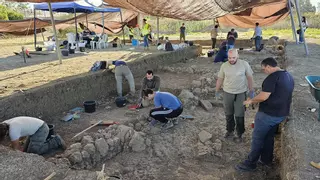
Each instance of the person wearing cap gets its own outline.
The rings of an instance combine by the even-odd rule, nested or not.
[[[132,95],[133,96],[135,92],[135,85],[133,76],[131,71],[127,65],[126,62],[119,60],[115,60],[117,61],[112,61],[112,65],[116,66],[115,67],[114,72],[115,72],[115,76],[117,87],[117,93],[119,97],[122,97],[122,80],[124,76],[127,80],[129,84],[130,90],[130,95]]]
[[[37,118],[24,116],[20,116],[3,121],[0,125],[0,140],[3,140],[7,136],[9,136],[11,143],[12,149],[23,151],[29,153],[33,153],[41,155],[47,153],[51,151],[59,148],[66,149],[66,145],[63,139],[58,135],[53,135],[50,137],[48,137],[49,132],[49,128],[47,124],[42,120]],[[22,137],[28,137],[24,149],[20,144],[19,139]]]

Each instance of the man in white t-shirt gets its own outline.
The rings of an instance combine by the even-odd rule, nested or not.
[[[220,97],[219,96],[219,91],[223,83],[223,95],[224,107],[226,118],[226,126],[227,132],[224,138],[229,138],[234,137],[234,130],[236,125],[237,136],[234,141],[242,142],[242,135],[245,131],[244,122],[244,114],[245,108],[243,105],[243,101],[245,101],[247,97],[246,93],[249,88],[249,97],[252,98],[254,97],[253,82],[253,72],[249,64],[245,61],[238,59],[238,51],[235,49],[230,49],[228,52],[228,62],[222,64],[218,75],[218,79],[216,83],[216,98]]]
[[[66,146],[64,140],[58,135],[54,135],[47,139],[49,132],[49,128],[47,124],[43,120],[36,118],[24,116],[19,116],[21,117],[17,117],[3,121],[0,125],[0,140],[9,135],[11,142],[12,148],[30,153],[40,154],[39,155],[47,153],[51,150],[61,148],[66,150]],[[24,149],[21,147],[19,141],[20,137],[28,137],[28,139]]]

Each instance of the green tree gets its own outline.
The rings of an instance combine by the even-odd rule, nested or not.
[[[22,20],[24,18],[23,14],[20,13],[13,10],[7,10],[7,15],[9,20]]]
[[[302,13],[305,13],[310,12],[315,13],[316,11],[316,7],[311,4],[310,0],[300,0],[300,4],[298,5],[300,5],[300,9]]]
[[[0,20],[8,20],[7,8],[5,6],[1,5],[0,6]]]

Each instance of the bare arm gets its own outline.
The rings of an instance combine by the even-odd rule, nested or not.
[[[253,77],[249,75],[247,75],[247,78],[249,91],[252,91],[253,89]]]
[[[11,141],[12,148],[16,150],[22,150],[20,148],[19,139],[18,139],[14,141]]]
[[[219,77],[216,83],[216,91],[217,93],[220,89],[223,83],[223,81],[224,79]]]
[[[262,92],[264,91],[261,92],[256,96],[252,99],[250,99],[246,101],[245,100],[243,104],[246,105],[254,104],[262,102],[268,99],[271,93],[269,92]]]

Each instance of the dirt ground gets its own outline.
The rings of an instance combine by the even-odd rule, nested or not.
[[[223,107],[217,106],[208,112],[199,106],[194,109],[185,109],[183,114],[193,115],[195,119],[191,121],[190,120],[182,121],[172,129],[164,132],[159,131],[159,124],[146,133],[152,142],[152,146],[143,153],[124,152],[110,160],[103,162],[91,170],[100,170],[103,163],[107,164],[105,172],[110,175],[117,174],[121,174],[124,179],[143,179],[147,180],[152,179],[189,179],[210,180],[214,179],[253,180],[259,179],[272,180],[279,180],[278,155],[275,159],[275,164],[273,168],[269,169],[259,166],[257,171],[252,173],[239,173],[234,170],[234,165],[245,159],[249,151],[250,147],[252,129],[251,124],[256,110],[250,110],[246,112],[246,131],[244,137],[244,142],[238,143],[223,138],[225,131],[225,121]],[[2,90],[1,96],[12,94],[15,90],[26,89],[44,84],[56,79],[83,73],[88,71],[92,64],[97,60],[106,57],[104,60],[115,59],[123,59],[128,60],[146,55],[151,52],[134,52],[120,50],[116,52],[101,52],[95,51],[81,56],[65,59],[62,65],[57,65],[56,61],[49,60],[41,64],[23,67],[13,70],[8,67],[0,72],[0,77],[6,80],[0,80],[0,87],[8,86],[9,90]],[[212,64],[213,58],[198,57],[200,58],[194,59],[168,67],[163,67],[156,72],[162,79],[161,89],[173,92],[178,95],[182,89],[188,89],[196,94],[192,81],[203,78],[214,78],[221,64]],[[144,108],[136,112],[128,111],[127,107],[121,108],[116,108],[113,97],[99,101],[96,113],[89,114],[83,112],[79,119],[68,122],[63,122],[58,120],[64,115],[57,115],[53,121],[56,126],[55,131],[63,136],[69,145],[73,143],[70,138],[90,125],[91,121],[98,120],[112,120],[132,126],[131,121],[136,121],[143,114],[148,113],[149,108]],[[221,142],[221,147],[216,150],[215,154],[207,156],[200,156],[197,152],[199,142],[198,135],[203,129],[213,135],[210,142]],[[264,57],[273,55],[266,53],[259,54],[253,53],[240,53],[240,58],[248,61],[255,71],[254,78],[255,84],[255,88],[260,88],[262,81],[265,77],[256,67]],[[202,99],[213,99],[213,92],[202,92],[198,96]],[[277,156],[280,144],[278,140],[276,143],[276,154]],[[92,133],[105,127],[98,127],[91,130]],[[213,146],[209,142],[206,146]],[[189,66],[193,69],[190,73]]]

